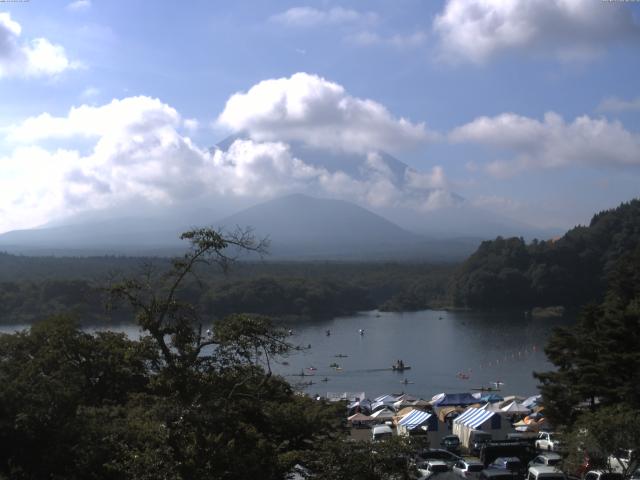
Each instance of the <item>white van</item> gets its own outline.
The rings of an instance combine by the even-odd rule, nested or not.
[[[372,428],[372,440],[375,441],[383,440],[387,438],[391,438],[393,434],[392,429],[387,425],[377,425]]]
[[[528,474],[526,480],[566,480],[566,477],[564,473],[555,467],[549,466],[541,466],[535,466],[529,467]]]

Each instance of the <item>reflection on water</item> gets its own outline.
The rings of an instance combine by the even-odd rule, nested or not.
[[[291,383],[314,382],[305,389],[310,394],[345,391],[364,392],[371,398],[380,394],[406,391],[425,398],[441,392],[463,392],[499,381],[504,382],[502,393],[528,395],[536,393],[536,382],[531,372],[551,369],[542,350],[552,327],[571,324],[571,320],[526,318],[521,314],[465,312],[427,311],[400,314],[372,311],[351,316],[298,324],[287,322],[286,327],[294,330],[290,340],[301,347],[275,367],[276,372],[286,377]],[[140,332],[136,325],[116,325],[111,330],[125,333],[132,338],[139,338]],[[392,371],[391,366],[399,359],[412,368],[401,373]],[[22,325],[0,327],[0,332],[11,332],[27,327]],[[464,373],[469,379],[462,379],[460,373]],[[333,364],[339,365],[340,369],[329,367]],[[311,376],[300,377],[301,372]],[[97,328],[87,328],[93,333]],[[359,329],[365,330],[361,336]]]

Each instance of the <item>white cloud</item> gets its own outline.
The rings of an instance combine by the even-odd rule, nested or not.
[[[189,118],[188,118],[183,121],[184,128],[191,133],[194,133],[199,129],[200,125],[197,119]]]
[[[511,154],[512,158],[508,160],[495,160],[488,165],[489,172],[496,176],[509,176],[527,168],[551,168],[572,165],[608,166],[612,167],[640,166],[640,134],[627,131],[620,122],[586,116],[581,116],[568,123],[557,113],[548,112],[542,121],[510,113],[506,113],[493,117],[480,117],[467,124],[453,130],[450,134],[450,140],[454,142],[466,142],[490,146]]]
[[[89,0],[77,0],[68,4],[66,8],[69,10],[74,11],[83,11],[89,9],[93,3]]]
[[[132,212],[145,205],[170,205],[193,201],[217,201],[221,199],[242,198],[260,200],[287,193],[304,191],[313,194],[342,198],[373,207],[400,206],[421,210],[438,207],[450,194],[443,190],[447,183],[442,168],[436,167],[430,173],[404,172],[407,178],[399,179],[385,159],[375,152],[366,155],[360,171],[348,173],[339,168],[320,166],[295,156],[286,142],[237,139],[225,150],[200,148],[181,132],[194,124],[193,119],[183,119],[175,109],[157,99],[140,96],[114,100],[99,106],[83,105],[71,108],[65,116],[56,116],[46,113],[29,118],[4,130],[3,146],[13,149],[0,158],[0,231],[18,228],[28,228],[75,213],[104,209]]]
[[[22,29],[20,24],[11,19],[10,13],[0,12],[0,77],[28,77],[53,76],[69,69],[77,68],[79,64],[68,59],[62,46],[53,44],[44,38],[36,38],[29,41],[21,42]]]
[[[368,24],[377,22],[377,14],[370,12],[365,13],[341,7],[334,7],[326,10],[322,10],[306,6],[304,7],[293,7],[281,13],[271,16],[270,20],[287,26],[296,27],[311,27],[331,25],[350,24],[356,23],[359,24]]]
[[[597,110],[603,112],[613,112],[617,113],[622,112],[631,112],[640,111],[640,97],[630,100],[626,100],[615,97],[610,97],[603,100],[598,106]]]
[[[396,118],[382,105],[372,100],[353,97],[347,94],[343,87],[318,76],[305,73],[297,73],[289,78],[265,80],[253,86],[245,93],[237,93],[230,97],[218,119],[218,124],[235,132],[242,132],[259,141],[298,141],[315,147],[365,153],[369,151],[384,150],[391,151],[415,146],[435,139],[437,135],[426,128],[423,123],[415,124],[404,118]]]
[[[618,41],[639,41],[640,32],[631,10],[616,2],[607,2],[592,0],[535,0],[515,1],[493,0],[448,0],[442,13],[436,16],[433,25],[434,32],[440,37],[441,56],[443,60],[451,62],[468,61],[479,64],[502,52],[518,50],[553,56],[561,60],[587,60],[601,53],[604,48]]]
[[[407,35],[397,34],[389,36],[383,36],[369,31],[365,31],[348,37],[351,42],[361,46],[371,46],[386,45],[401,49],[416,47],[421,46],[426,42],[427,37],[426,33],[419,31]]]

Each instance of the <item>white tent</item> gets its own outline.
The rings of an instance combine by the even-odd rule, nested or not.
[[[501,409],[502,412],[514,414],[525,414],[530,413],[530,409],[520,404],[515,401],[513,401],[508,405],[502,408]]]
[[[386,408],[377,411],[372,414],[371,413],[371,418],[375,419],[378,422],[384,422],[390,420],[392,420],[394,416],[394,412]]]
[[[453,433],[459,437],[462,445],[468,448],[471,432],[475,430],[479,430],[491,433],[494,440],[501,440],[506,438],[506,434],[514,431],[512,425],[502,417],[502,412],[498,412],[486,409],[470,407],[464,412],[453,420]]]

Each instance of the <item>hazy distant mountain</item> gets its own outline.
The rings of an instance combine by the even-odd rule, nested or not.
[[[479,244],[480,239],[434,240],[409,231],[370,211],[347,201],[315,198],[300,194],[294,194],[265,202],[240,211],[219,221],[199,223],[232,230],[237,227],[252,227],[256,236],[270,238],[269,259],[405,260],[415,258],[431,260],[460,260],[470,254]],[[169,222],[161,217],[120,218],[8,232],[0,236],[0,249],[13,253],[31,254],[76,255],[113,254],[158,255],[176,254],[185,248],[185,244],[178,239],[179,234],[195,224],[181,224],[175,219]]]
[[[427,258],[434,260],[463,258],[478,245],[479,239],[456,240],[447,242],[435,241],[401,228],[388,220],[368,210],[347,201],[315,198],[300,194],[292,194],[251,207],[220,221],[219,225],[228,229],[238,226],[251,225],[257,237],[269,237],[271,242],[270,253],[274,258],[314,258],[405,259],[414,257]]]

